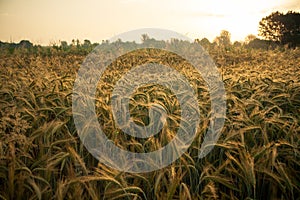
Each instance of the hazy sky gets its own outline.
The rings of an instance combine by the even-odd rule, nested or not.
[[[156,28],[169,29],[185,35],[193,39],[206,37],[212,41],[223,29],[228,30],[232,35],[232,40],[242,40],[249,34],[257,34],[258,24],[262,17],[269,15],[273,11],[280,11],[285,12],[289,10],[300,11],[300,5],[299,0],[179,0],[88,0],[0,0],[0,41],[13,41],[18,42],[23,39],[28,39],[34,43],[49,44],[61,40],[65,40],[69,42],[74,38],[79,40],[88,39],[94,42],[100,42],[123,32],[135,29],[144,28]]]

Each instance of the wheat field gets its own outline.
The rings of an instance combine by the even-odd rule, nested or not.
[[[209,92],[200,75],[195,73],[186,61],[171,55],[166,55],[160,52],[141,52],[125,57],[118,58],[104,74],[99,82],[96,98],[96,110],[99,122],[105,133],[117,146],[132,152],[144,152],[155,151],[168,143],[176,133],[180,119],[180,106],[172,91],[156,85],[148,85],[141,87],[135,92],[130,101],[130,112],[135,122],[141,125],[149,124],[148,107],[154,102],[168,110],[167,125],[157,136],[146,139],[138,139],[124,134],[114,123],[110,105],[110,98],[115,82],[135,64],[142,62],[160,62],[174,67],[184,75],[197,93],[199,108],[202,114],[196,137],[189,148],[182,156],[169,166],[153,172],[136,174],[118,171],[108,167],[99,162],[88,152],[79,139],[72,116],[72,91],[77,72],[86,55],[73,53],[63,54],[52,48],[50,54],[23,52],[15,52],[11,54],[1,54],[0,65],[1,70],[0,99],[0,199],[216,199],[299,199],[300,195],[300,57],[300,49],[277,49],[269,50],[249,49],[242,47],[235,47],[229,50],[214,48],[209,49],[209,53],[215,62],[222,76],[226,91],[226,118],[222,133],[215,147],[206,157],[198,159],[198,151],[209,124],[210,110]]]

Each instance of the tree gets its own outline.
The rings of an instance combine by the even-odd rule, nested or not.
[[[234,47],[241,47],[242,45],[242,43],[238,41],[235,41],[233,44]]]
[[[33,45],[30,41],[26,40],[21,40],[18,45],[18,47],[25,48],[29,48],[33,47]]]
[[[225,47],[225,48],[230,46],[231,44],[231,36],[230,32],[226,30],[222,30],[220,34],[220,36],[217,36],[214,41],[217,45],[221,47]]]
[[[61,42],[60,46],[63,51],[64,49],[64,51],[68,49],[68,43],[65,41],[61,41]]]
[[[206,38],[202,38],[201,40],[197,39],[195,39],[195,43],[197,43],[206,48],[207,48],[211,45],[210,41]]]
[[[83,43],[83,47],[85,48],[89,48],[92,44],[91,44],[90,40],[86,39],[85,39]]]
[[[277,11],[272,13],[268,16],[264,17],[259,23],[259,36],[261,36],[267,40],[275,41],[281,44],[288,44],[294,46],[299,45],[300,43],[300,13],[289,11],[285,14],[281,13]]]
[[[142,34],[141,37],[142,43],[145,43],[146,41],[150,39],[151,38],[147,35],[149,34]]]
[[[76,41],[76,47],[79,48],[80,48],[81,44],[80,45],[80,40],[78,38]]]
[[[101,46],[102,45],[109,45],[110,41],[108,40],[102,40]]]
[[[244,42],[246,43],[244,44],[249,44],[249,43],[257,38],[255,35],[251,34],[250,34],[246,36]]]

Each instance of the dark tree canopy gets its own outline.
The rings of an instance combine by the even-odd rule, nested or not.
[[[264,39],[278,42],[281,44],[288,44],[293,46],[300,45],[300,13],[296,12],[290,11],[285,14],[281,13],[277,11],[278,12],[274,12],[268,16],[263,18],[259,23],[259,35],[263,37]]]

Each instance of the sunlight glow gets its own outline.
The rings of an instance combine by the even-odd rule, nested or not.
[[[29,0],[25,1],[19,0],[0,0],[0,23],[1,27],[0,38],[1,41],[19,41],[22,39],[28,39],[35,43],[49,44],[49,42],[57,42],[60,40],[65,40],[69,42],[73,39],[88,39],[95,42],[100,42],[104,40],[126,31],[142,28],[158,28],[169,29],[185,35],[193,39],[206,37],[211,41],[219,34],[221,30],[228,30],[232,36],[232,40],[242,40],[249,34],[257,35],[259,20],[275,11],[285,12],[289,10],[300,11],[300,4],[295,0],[267,0],[263,1],[257,0],[229,0],[225,1],[215,0],[188,0],[184,1],[178,0],[118,0],[104,1],[88,0],[84,1],[80,0],[66,0],[62,1],[58,0],[49,1]]]

